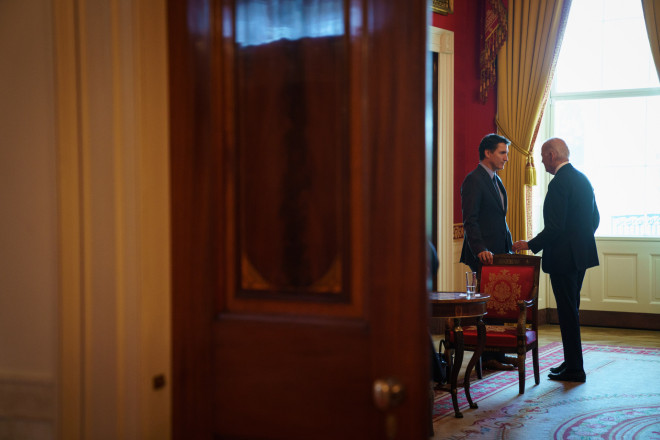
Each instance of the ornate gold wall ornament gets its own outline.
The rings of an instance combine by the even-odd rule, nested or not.
[[[432,11],[443,15],[453,14],[454,10],[454,0],[433,0],[432,5]]]

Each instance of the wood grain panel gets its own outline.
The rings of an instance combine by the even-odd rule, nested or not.
[[[346,38],[342,36],[313,38],[304,37],[296,40],[280,40],[236,49],[237,69],[236,81],[237,99],[236,110],[238,171],[238,205],[237,222],[240,232],[239,256],[241,263],[240,286],[243,292],[264,291],[273,296],[283,292],[305,296],[318,293],[340,293],[342,289],[342,267],[343,257],[342,232],[346,227],[345,155],[348,144],[346,46]]]
[[[257,2],[242,2],[233,6],[234,14],[222,12],[223,36],[221,43],[223,63],[215,66],[218,88],[216,95],[222,104],[224,129],[217,144],[222,144],[222,183],[225,189],[224,209],[226,278],[218,312],[322,314],[357,317],[361,314],[363,299],[350,275],[361,241],[350,240],[362,234],[362,200],[351,193],[351,188],[363,174],[352,159],[360,154],[350,126],[351,78],[361,67],[351,63],[351,19],[342,0],[305,3],[301,11],[276,1],[264,8]]]
[[[222,237],[218,231],[220,225],[217,205],[211,196],[215,178],[219,173],[210,123],[211,108],[209,75],[212,44],[208,29],[208,14],[210,7],[208,0],[191,0],[187,2],[169,1],[168,8],[170,105],[171,111],[170,135],[172,250],[172,344],[173,357],[172,388],[173,439],[208,438],[209,428],[213,415],[213,403],[211,394],[205,391],[212,376],[211,325],[211,312],[214,308],[214,297],[205,292],[217,290],[219,282],[224,273],[220,264],[218,248]]]

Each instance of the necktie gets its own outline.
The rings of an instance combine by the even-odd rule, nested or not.
[[[500,191],[499,186],[497,182],[497,177],[498,176],[494,175],[492,181],[498,195],[499,196],[502,207],[504,207],[504,204],[503,197]]]

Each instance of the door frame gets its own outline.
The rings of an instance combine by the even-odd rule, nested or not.
[[[437,220],[439,269],[437,276],[438,290],[455,290],[454,279],[461,279],[455,277],[457,262],[454,257],[453,222],[454,198],[454,56],[454,32],[436,27],[429,26],[429,51],[438,53],[438,98],[437,137],[438,143],[437,167],[440,171],[436,189],[437,199],[432,202],[439,204]]]
[[[60,438],[74,439],[113,436],[120,438],[170,438],[171,401],[168,383],[170,377],[169,176],[166,6],[164,0],[133,3],[115,0],[101,6],[82,0],[53,0],[55,58],[54,63],[57,120],[59,237],[59,361],[57,426]]]

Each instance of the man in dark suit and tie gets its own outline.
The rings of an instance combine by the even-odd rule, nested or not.
[[[483,138],[479,146],[480,164],[466,176],[461,187],[461,193],[464,233],[464,241],[460,261],[468,265],[475,272],[482,264],[492,264],[494,254],[511,252],[512,246],[512,238],[505,218],[508,204],[506,191],[496,172],[503,169],[508,159],[508,150],[509,140],[496,134],[489,134]]]
[[[543,271],[549,274],[556,301],[564,353],[564,363],[552,369],[548,377],[553,380],[585,382],[586,376],[583,366],[579,317],[580,293],[586,270],[599,264],[595,239],[594,235],[600,220],[593,189],[587,177],[572,166],[569,162],[569,150],[563,139],[551,138],[543,144],[541,154],[546,171],[555,176],[549,184],[543,208],[544,229],[535,237],[528,242],[520,240],[514,244],[514,251],[531,249],[535,254],[543,249],[542,264]]]
[[[508,159],[508,150],[509,140],[496,134],[489,134],[482,139],[479,146],[479,165],[465,177],[461,187],[461,193],[464,234],[463,246],[460,261],[470,266],[471,270],[476,272],[481,265],[493,263],[493,254],[509,253],[512,248],[512,238],[505,218],[508,204],[507,194],[502,182],[496,173],[503,169]],[[502,354],[483,353],[482,359],[486,368],[495,369],[512,369],[517,361],[513,358],[507,357]]]

